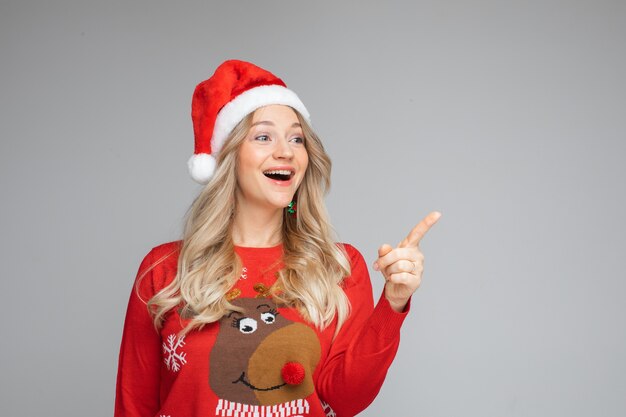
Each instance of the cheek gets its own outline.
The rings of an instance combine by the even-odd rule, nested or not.
[[[237,173],[239,175],[244,174],[250,170],[252,166],[254,161],[254,157],[252,152],[244,147],[243,145],[238,156],[238,160]]]
[[[246,174],[246,167],[241,164],[239,164],[236,170],[236,178],[238,187],[241,191],[247,188],[246,181],[248,177],[249,179],[249,174]]]
[[[307,152],[305,148],[300,156],[299,154],[298,160],[299,158],[299,164],[303,173],[307,170],[309,162],[308,152]]]
[[[237,177],[239,183],[245,182],[251,178],[262,162],[262,155],[249,148],[244,144],[240,149],[238,157],[238,162],[236,171]]]

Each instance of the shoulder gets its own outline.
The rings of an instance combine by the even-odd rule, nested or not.
[[[339,243],[338,246],[344,250],[350,263],[351,267],[357,264],[362,263],[366,263],[360,251],[352,245],[348,243]]]
[[[350,244],[346,243],[340,243],[339,246],[344,250],[350,265],[351,272],[350,276],[346,277],[343,282],[343,288],[346,289],[352,286],[360,284],[365,284],[370,285],[369,273],[367,264],[363,256],[359,250]]]
[[[175,241],[164,243],[154,247],[151,249],[147,256],[150,256],[154,259],[159,260],[157,259],[170,260],[174,257],[176,261],[182,245],[182,240]]]
[[[144,256],[138,271],[136,283],[141,292],[147,296],[155,294],[172,282],[176,275],[178,262],[178,257],[183,241],[179,241],[167,242],[154,247]]]
[[[182,246],[182,241],[175,241],[161,244],[152,248],[144,258],[142,262],[142,267],[153,269],[157,267],[161,269],[168,269],[172,267],[176,268],[179,253]]]

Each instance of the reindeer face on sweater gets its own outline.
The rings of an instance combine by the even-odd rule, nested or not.
[[[223,399],[246,404],[261,405],[272,405],[306,397],[314,391],[312,376],[321,354],[319,341],[314,331],[306,325],[288,320],[280,315],[274,302],[268,298],[239,298],[230,302],[235,305],[244,309],[244,313],[232,312],[220,320],[220,329],[214,346],[210,355],[210,385],[214,392]]]

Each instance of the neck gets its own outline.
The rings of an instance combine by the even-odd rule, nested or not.
[[[232,232],[233,243],[237,246],[252,247],[270,247],[278,245],[282,242],[282,233],[283,209],[271,210],[263,209],[247,205],[244,207],[239,206],[235,215]]]

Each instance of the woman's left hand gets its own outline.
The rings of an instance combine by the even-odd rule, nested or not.
[[[395,249],[387,244],[382,245],[377,252],[379,256],[374,265],[374,269],[381,272],[385,278],[385,295],[391,306],[397,312],[403,311],[410,297],[420,286],[423,269],[424,257],[418,246],[422,238],[441,216],[440,212],[431,212],[419,223],[415,226],[404,240]]]

